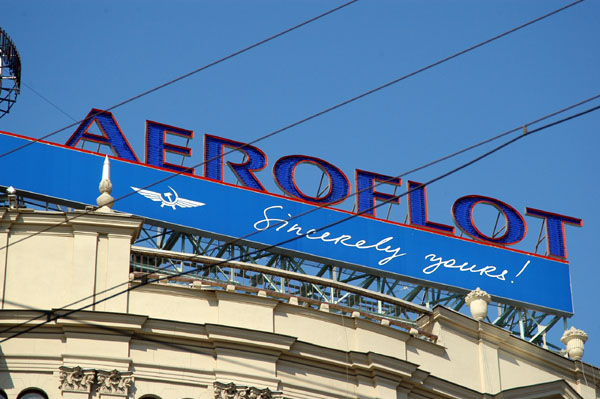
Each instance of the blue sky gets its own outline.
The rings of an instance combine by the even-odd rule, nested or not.
[[[345,9],[226,62],[113,111],[116,118],[139,158],[143,158],[146,119],[195,131],[190,166],[203,160],[203,135],[208,133],[245,143],[567,4],[563,1],[437,2],[362,0]],[[586,1],[525,29],[377,93],[257,144],[269,156],[269,166],[257,175],[269,191],[278,192],[270,171],[274,162],[284,155],[303,154],[325,159],[352,177],[356,168],[392,176],[600,93],[600,54],[597,50],[599,2]],[[0,130],[37,137],[74,122],[25,86],[38,91],[75,119],[81,119],[93,108],[105,108],[339,5],[338,1],[198,1],[88,1],[4,1],[0,25],[14,40],[23,60],[22,92],[12,112],[0,120]],[[600,366],[600,319],[597,315],[597,228],[600,224],[597,153],[600,143],[597,133],[600,111],[531,136],[428,188],[430,220],[452,225],[451,206],[455,199],[471,193],[498,198],[524,213],[525,206],[583,218],[583,228],[565,227],[571,273],[575,316],[568,323],[589,333],[584,361]],[[427,181],[492,147],[488,146],[417,173],[404,180]],[[541,221],[526,217],[530,234],[516,248],[533,252]],[[318,177],[309,168],[300,171],[299,182],[308,191],[316,189]],[[403,222],[406,211],[405,200],[391,212],[391,219]],[[49,139],[62,145],[73,132],[74,127]],[[479,211],[484,226],[493,215]]]

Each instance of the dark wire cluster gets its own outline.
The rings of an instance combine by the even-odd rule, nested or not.
[[[244,145],[225,152],[223,156],[278,134],[358,100],[369,95],[396,84],[408,78],[451,60],[567,9],[583,1],[578,0],[509,30],[403,76],[330,107],[277,130],[264,135]],[[66,306],[51,313],[45,312],[40,316],[0,332],[0,335],[24,326],[46,316],[45,321],[16,332],[1,340],[0,343],[27,333],[59,318],[67,318],[73,314],[148,284],[171,278],[201,271],[207,267],[213,267],[239,258],[233,258],[218,263],[155,279],[147,279],[138,285],[130,287],[102,299],[81,307],[69,311],[67,307],[81,302],[83,299]],[[106,110],[112,110],[231,58],[341,9],[359,0],[353,0],[270,37],[195,70],[117,104]],[[455,173],[532,134],[566,122],[600,109],[600,105],[528,131],[501,144],[481,155],[447,172],[440,175],[413,189],[413,191],[419,189],[423,186],[436,182]],[[532,121],[468,147],[398,175],[395,179],[428,167],[520,130],[525,126],[530,126],[599,98],[599,94]],[[334,222],[316,229],[316,232],[332,227],[384,205],[409,194],[412,191],[407,191],[361,212],[347,216]],[[6,245],[2,249],[57,227],[96,210],[92,208],[54,225]],[[41,138],[1,154],[0,159],[38,141],[47,138],[82,122],[79,121],[49,133]],[[269,250],[305,236],[300,235],[259,250]],[[179,172],[143,187],[147,188],[163,182],[180,174]],[[244,239],[256,233],[252,232],[222,245],[228,245]],[[314,209],[292,217],[288,221],[319,209],[319,206]],[[114,200],[116,202],[136,193],[133,191]],[[211,160],[210,158],[191,167],[196,168]],[[373,185],[386,184],[385,180]],[[109,289],[113,289],[128,283],[124,283]],[[86,118],[94,118],[93,114]],[[348,196],[357,195],[353,193]]]

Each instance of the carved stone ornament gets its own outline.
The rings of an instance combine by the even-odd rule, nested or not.
[[[588,338],[587,334],[582,330],[576,329],[576,328],[572,326],[572,327],[564,332],[561,338],[561,341],[566,344],[566,342],[564,342],[569,340],[569,338],[576,337],[580,339],[584,342],[586,342]]]
[[[582,330],[571,327],[569,330],[565,331],[561,338],[561,342],[563,342],[566,346],[567,353],[571,359],[576,360],[581,360],[584,353],[584,345],[588,338],[587,334]]]
[[[280,392],[272,392],[269,388],[259,389],[254,387],[238,386],[233,383],[226,384],[218,382],[214,382],[214,394],[215,399],[277,399],[282,397]]]
[[[131,372],[119,372],[117,369],[110,371],[97,370],[97,391],[101,394],[106,394],[126,396],[128,395],[128,391],[134,380]]]
[[[62,391],[83,392],[90,393],[91,385],[94,383],[96,374],[95,370],[85,370],[78,366],[73,368],[62,366],[59,369],[59,375],[60,383],[59,388]]]
[[[478,321],[483,320],[487,317],[488,305],[491,300],[491,296],[486,292],[477,287],[476,289],[472,291],[466,296],[465,301],[469,307],[473,318]]]
[[[465,301],[468,306],[471,302],[475,300],[481,299],[485,301],[488,305],[491,301],[491,297],[487,292],[482,290],[478,287],[476,289],[472,291],[466,296]]]

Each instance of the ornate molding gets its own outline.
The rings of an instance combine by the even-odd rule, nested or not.
[[[97,370],[97,386],[96,390],[101,394],[107,394],[123,396],[127,396],[129,388],[134,381],[134,377],[132,376],[132,372],[119,372],[117,369],[110,371]]]
[[[59,378],[60,382],[59,389],[62,391],[81,392],[90,393],[92,385],[95,381],[96,374],[95,370],[85,370],[78,366],[71,368],[72,367],[61,366],[59,369]]]
[[[577,338],[581,339],[585,344],[586,340],[587,342],[588,336],[583,330],[576,329],[575,327],[571,326],[572,327],[568,330],[564,331],[564,332],[561,338],[561,342],[565,343],[566,345],[568,341],[573,338]]]
[[[227,384],[216,382],[214,384],[214,398],[217,399],[278,399],[282,398],[281,392],[272,392],[269,388],[259,389],[254,387],[238,386],[232,382]]]
[[[491,301],[491,297],[487,292],[480,289],[480,287],[477,287],[476,289],[472,291],[465,297],[465,301],[468,306],[474,301],[479,299],[484,300],[488,305]]]

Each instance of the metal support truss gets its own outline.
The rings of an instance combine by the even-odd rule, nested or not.
[[[257,249],[237,242],[227,242],[202,234],[170,228],[154,223],[145,223],[135,246],[143,247],[238,261],[324,279],[396,298],[401,301],[431,309],[439,304],[459,312],[470,314],[464,300],[467,292],[446,290],[382,275],[373,274],[284,254]],[[193,277],[222,284],[238,284],[242,281],[247,285],[285,295],[293,294],[324,303],[346,306],[350,308],[360,305],[361,311],[368,312],[376,317],[382,317],[412,325],[420,313],[408,311],[403,307],[371,298],[359,297],[349,292],[344,292],[329,285],[300,282],[292,282],[281,276],[255,271],[251,273],[226,266],[217,265],[203,269]],[[547,333],[560,321],[565,316],[525,308],[502,302],[492,302],[486,321],[504,329],[521,338],[542,347],[558,350],[559,346],[547,342]],[[171,259],[164,260],[145,270],[142,262],[132,263],[133,270],[144,272],[178,273],[197,267],[185,262]],[[47,202],[37,199],[18,197],[18,205],[45,210],[68,211],[77,208],[77,204],[63,204]],[[7,200],[0,196],[0,203]]]
[[[469,312],[465,302],[465,292],[454,292],[383,276],[366,273],[354,270],[271,252],[260,251],[248,246],[237,244],[232,244],[199,235],[165,229],[148,224],[144,226],[144,230],[136,245],[152,246],[154,248],[237,260],[330,279],[401,299],[430,309],[439,305],[467,314]],[[546,335],[563,316],[523,308],[506,303],[493,302],[490,306],[490,310],[486,321],[509,331],[514,335],[540,346],[558,349],[559,347],[547,342]],[[228,276],[217,268],[204,272],[204,277],[223,281]],[[321,291],[315,287],[312,296],[326,302],[331,301],[335,293]],[[375,313],[387,311],[376,303],[372,305]],[[259,277],[259,281],[268,281],[268,276]]]
[[[9,112],[11,108],[14,104],[20,91],[21,75],[21,63],[19,54],[13,42],[3,29],[0,28],[0,118]]]

